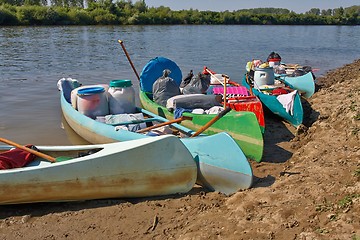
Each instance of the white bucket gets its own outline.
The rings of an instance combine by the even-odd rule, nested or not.
[[[274,71],[272,67],[268,68],[255,68],[254,77],[254,87],[258,89],[263,85],[274,85]]]
[[[118,114],[131,113],[135,113],[136,109],[135,102],[135,91],[130,80],[114,80],[110,81],[110,86],[108,90],[108,94],[109,108],[110,114]]]
[[[77,90],[77,108],[79,112],[93,119],[94,119],[98,116],[104,116],[109,114],[109,110],[107,97],[106,92],[104,87],[98,86],[89,86]]]

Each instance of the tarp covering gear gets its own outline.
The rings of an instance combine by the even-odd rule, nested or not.
[[[170,73],[169,77],[171,78],[176,82],[177,86],[180,86],[182,79],[182,73],[180,69],[176,63],[171,60],[164,57],[156,57],[148,62],[144,67],[140,75],[140,87],[142,91],[147,92],[151,92],[152,90],[153,83],[159,78],[163,75],[163,70],[168,69],[172,72]]]

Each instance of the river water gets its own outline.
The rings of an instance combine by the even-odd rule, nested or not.
[[[63,145],[74,143],[73,136],[63,128],[58,92],[56,84],[61,77],[71,77],[77,79],[84,84],[106,83],[114,79],[131,79],[136,91],[138,87],[137,79],[117,39],[122,40],[138,73],[149,60],[157,56],[163,56],[171,59],[177,63],[185,76],[192,68],[196,74],[205,66],[219,73],[226,73],[234,80],[240,80],[245,71],[246,62],[252,59],[266,59],[270,52],[277,51],[285,62],[311,66],[317,70],[316,75],[320,76],[330,70],[352,62],[360,57],[360,26],[195,26],[174,26],[85,26],[31,27],[0,27],[0,136],[24,144],[30,143],[34,144]]]

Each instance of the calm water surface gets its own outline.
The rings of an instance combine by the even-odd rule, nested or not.
[[[137,80],[117,39],[123,40],[138,73],[151,58],[158,56],[168,57],[177,63],[185,75],[191,69],[198,73],[205,65],[219,73],[226,73],[234,80],[240,80],[244,72],[246,62],[254,58],[265,60],[271,51],[277,51],[285,62],[306,65],[319,69],[316,74],[321,75],[332,69],[336,68],[360,58],[360,26],[125,26],[113,27],[81,26],[77,27],[0,27],[0,136],[22,143],[67,145],[76,142],[63,128],[59,100],[59,93],[56,86],[57,81],[63,77],[74,77],[84,84],[107,83],[113,79],[131,79],[137,91],[138,85]]]

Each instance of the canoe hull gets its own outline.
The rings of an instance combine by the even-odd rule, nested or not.
[[[211,190],[216,191],[220,189],[222,193],[231,194],[240,189],[247,189],[251,187],[253,182],[253,174],[252,169],[246,157],[239,147],[235,147],[229,148],[229,146],[235,146],[237,145],[234,139],[230,137],[227,133],[219,133],[219,134],[203,137],[199,140],[194,138],[184,138],[182,141],[192,154],[198,165],[198,176],[197,183]]]
[[[192,189],[197,178],[197,167],[190,153],[181,141],[174,136],[163,136],[119,143],[109,144],[98,146],[101,150],[93,154],[60,162],[52,163],[37,160],[31,166],[17,169],[4,170],[0,171],[0,204],[11,204],[37,202],[62,201],[73,201],[93,199],[141,197],[156,196],[187,192]],[[63,146],[56,149],[49,148],[44,152],[52,154],[59,154],[70,153],[72,147]],[[95,146],[78,146],[79,149],[88,150]],[[42,146],[38,149],[43,151]]]
[[[233,110],[238,111],[245,111],[252,112],[255,114],[262,132],[263,134],[265,131],[265,121],[263,109],[261,101],[256,97],[235,97],[237,98],[229,99],[226,105],[227,107],[231,107]]]
[[[278,75],[277,77],[281,79],[288,85],[292,88],[300,91],[301,95],[305,97],[306,98],[310,98],[315,92],[315,83],[314,76],[312,72],[309,72],[301,76],[292,77],[290,76],[284,76]]]

